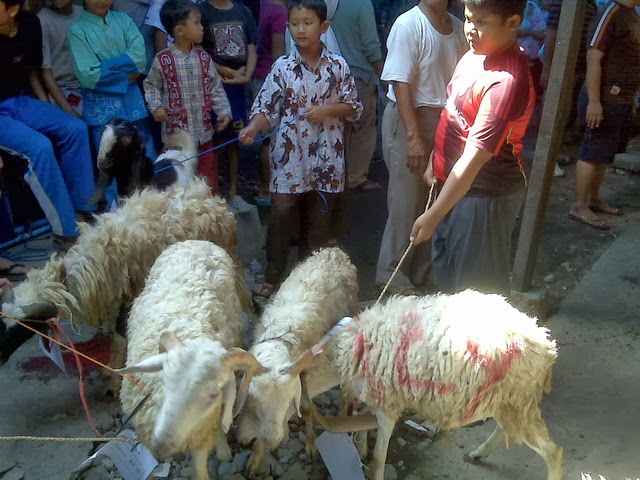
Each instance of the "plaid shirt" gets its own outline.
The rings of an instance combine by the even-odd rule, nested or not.
[[[198,49],[194,48],[188,53],[184,53],[172,43],[168,47],[173,55],[182,99],[182,104],[187,112],[189,131],[196,142],[202,145],[211,139],[213,130],[207,129],[204,124],[202,106],[208,101],[212,103],[215,114],[219,116],[226,115],[231,116],[231,108],[212,59],[210,62],[208,72],[203,72],[198,55]],[[152,113],[159,107],[169,108],[169,94],[158,58],[156,55],[148,75],[144,82],[145,98],[149,109]],[[206,73],[210,79],[211,91],[207,92],[203,91],[203,77]],[[166,138],[166,125],[163,121],[162,132],[163,142]]]

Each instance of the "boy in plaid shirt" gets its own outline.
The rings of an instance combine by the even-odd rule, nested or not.
[[[198,7],[189,0],[167,0],[160,10],[161,21],[167,32],[171,34],[174,40],[168,47],[157,54],[144,82],[145,96],[149,108],[155,120],[162,123],[162,139],[166,141],[166,136],[178,130],[184,130],[190,132],[201,152],[212,149],[213,128],[220,132],[227,127],[231,119],[231,108],[211,57],[204,50],[194,45],[202,43],[203,31]],[[213,191],[218,192],[217,162],[213,151],[209,151],[198,158],[198,172],[207,178]],[[218,117],[213,125],[212,112]]]

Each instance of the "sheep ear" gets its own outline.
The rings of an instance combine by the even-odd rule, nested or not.
[[[174,332],[168,331],[163,331],[160,337],[159,344],[159,349],[160,353],[164,353],[174,348],[184,346],[184,343],[178,338]]]
[[[300,376],[296,376],[296,390],[294,396],[293,403],[294,401],[294,407],[296,410],[299,417],[301,417],[300,407],[302,391],[301,381]]]
[[[139,363],[135,365],[129,366],[116,370],[117,373],[123,373],[127,374],[132,373],[144,372],[148,373],[162,371],[163,363],[166,357],[167,353],[160,353],[148,357]]]
[[[221,421],[223,430],[225,434],[228,433],[234,417],[234,405],[236,402],[236,385],[235,378],[234,375],[223,387],[223,412]]]

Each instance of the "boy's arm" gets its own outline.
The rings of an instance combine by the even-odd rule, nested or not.
[[[422,137],[414,104],[413,94],[411,90],[411,86],[407,83],[395,81],[393,85],[396,98],[399,115],[407,135],[407,166],[413,174],[421,176],[426,169],[430,152],[427,150]]]
[[[48,103],[49,100],[43,87],[40,77],[40,73],[42,70],[35,67],[31,69],[29,76],[30,85],[37,99]]]
[[[69,45],[75,73],[82,87],[108,93],[113,93],[124,94],[128,88],[129,78],[128,72],[124,69],[110,68],[110,65],[116,66],[116,62],[124,64],[128,63],[131,71],[135,66],[127,55],[123,55],[102,63],[91,47],[80,29],[74,29],[72,25],[68,35]]]
[[[250,122],[245,128],[240,131],[239,136],[239,140],[241,144],[249,145],[253,144],[256,136],[258,132],[269,129],[270,127],[270,123],[266,116],[262,113],[258,113],[252,117]]]
[[[604,52],[595,48],[590,48],[587,52],[586,56],[587,60],[586,85],[589,100],[586,112],[586,123],[589,128],[598,128],[601,124],[603,120],[603,108],[601,102],[601,86],[602,60],[604,56]]]
[[[162,92],[164,80],[157,57],[154,57],[154,59],[147,76],[143,82],[143,86],[145,98],[147,104],[150,112],[153,113],[158,108],[163,107],[162,98]]]
[[[217,116],[216,125],[213,127],[218,131],[223,131],[229,124],[232,118],[232,110],[213,61],[211,61],[209,65],[209,69],[207,73],[210,81],[210,91],[204,93],[209,95],[209,100],[213,106],[213,110]]]
[[[493,157],[493,153],[480,149],[473,144],[467,143],[462,155],[455,164],[436,200],[431,207],[416,220],[409,239],[416,244],[422,243],[432,237],[436,227],[441,220],[468,191],[482,166]]]
[[[132,18],[129,15],[123,14],[121,18],[125,32],[126,53],[131,59],[135,66],[134,70],[130,71],[130,73],[140,73],[144,72],[147,66],[146,61],[146,49],[143,37]]]
[[[58,106],[63,110],[68,113],[74,116],[79,117],[78,113],[74,110],[68,102],[58,85],[53,76],[51,68],[43,68],[42,73],[44,84],[46,89],[53,98]]]

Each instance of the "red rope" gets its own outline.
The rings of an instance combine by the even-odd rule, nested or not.
[[[81,361],[76,348],[66,332],[59,323],[58,319],[54,317],[49,319],[47,322],[52,330],[53,334],[55,340],[61,343],[60,338],[60,333],[62,333],[71,348],[78,371],[79,375],[79,389],[80,397],[88,422],[95,433],[100,437],[104,438],[104,436],[97,428],[93,420],[86,396],[84,385],[84,378],[82,362]]]

